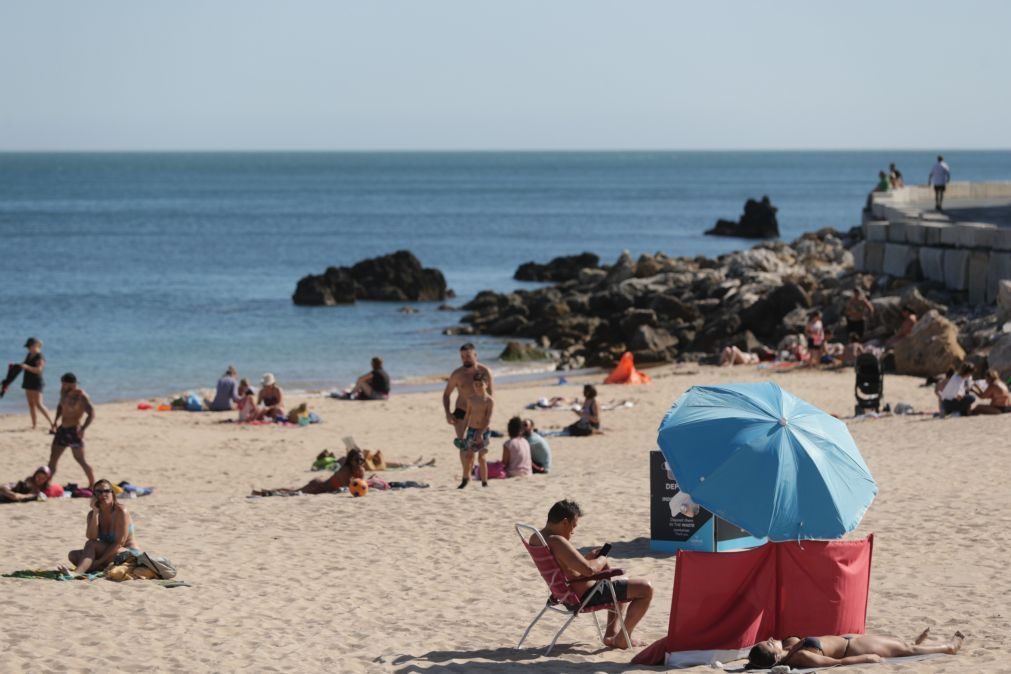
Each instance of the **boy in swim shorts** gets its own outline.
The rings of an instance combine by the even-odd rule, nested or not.
[[[465,448],[460,450],[460,455],[463,472],[462,481],[458,488],[462,489],[468,484],[476,455],[478,461],[480,478],[483,486],[487,486],[488,472],[486,457],[488,450],[490,435],[490,421],[495,403],[487,389],[488,380],[483,372],[478,371],[474,373],[472,392],[466,401],[466,419]]]

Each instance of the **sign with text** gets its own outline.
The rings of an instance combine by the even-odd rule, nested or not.
[[[686,507],[687,513],[677,507],[680,491],[676,480],[660,451],[651,451],[650,456],[650,534],[652,550],[672,552],[681,549],[713,551],[714,547],[714,518],[710,512],[700,508],[696,511]],[[676,505],[673,512],[671,505],[672,500]]]

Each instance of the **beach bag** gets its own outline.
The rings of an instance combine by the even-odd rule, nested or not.
[[[187,397],[185,405],[185,410],[192,412],[198,412],[203,411],[203,405],[202,401],[199,396],[194,394]]]
[[[137,557],[137,563],[150,569],[156,573],[158,577],[164,580],[168,580],[174,578],[177,574],[176,568],[171,561],[164,557],[144,552]]]

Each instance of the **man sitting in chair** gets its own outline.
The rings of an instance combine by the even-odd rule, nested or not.
[[[607,558],[600,554],[600,548],[596,548],[586,555],[581,554],[569,541],[582,513],[578,504],[569,500],[562,500],[554,504],[549,511],[546,526],[540,531],[555,559],[569,580],[593,575],[609,569]],[[620,578],[612,580],[615,593],[619,602],[629,600],[624,619],[626,630],[632,643],[628,644],[620,633],[617,611],[621,610],[620,604],[612,610],[608,610],[608,619],[604,642],[608,647],[622,649],[646,645],[631,637],[633,630],[647,612],[653,593],[651,583],[645,580]],[[584,600],[598,581],[574,581],[569,584]],[[611,602],[610,592],[600,592],[589,602],[588,606]],[[537,536],[532,536],[529,542],[531,546],[540,546],[540,541]]]

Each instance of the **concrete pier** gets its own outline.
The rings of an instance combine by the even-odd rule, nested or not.
[[[865,241],[852,250],[857,268],[870,273],[928,279],[943,283],[950,290],[966,292],[970,304],[986,304],[996,302],[1001,280],[1011,279],[1011,181],[978,183],[954,182],[947,185],[943,212],[935,211],[933,188],[926,186],[911,186],[872,195],[870,209],[864,212],[863,225]]]

